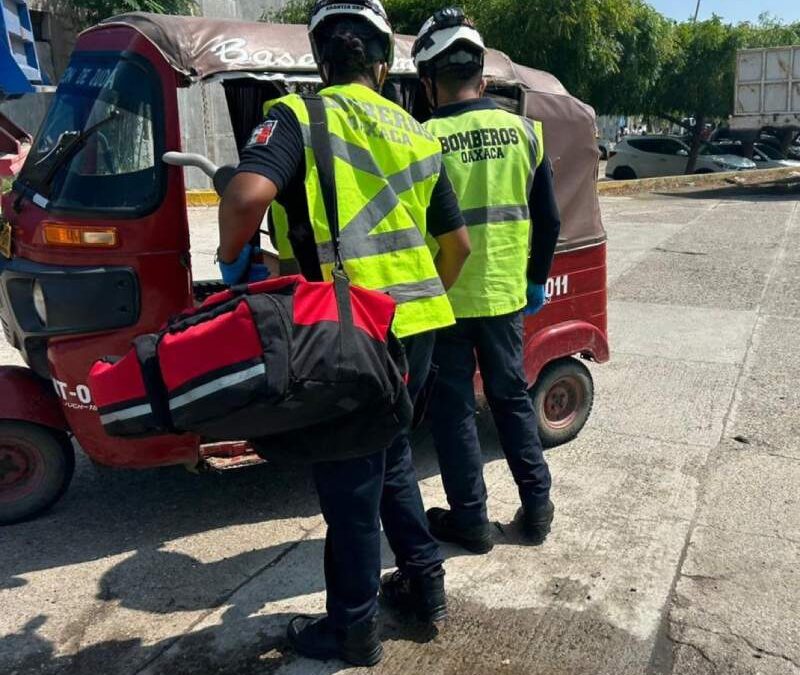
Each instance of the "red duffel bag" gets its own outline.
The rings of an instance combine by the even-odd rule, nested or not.
[[[302,445],[307,460],[368,454],[386,447],[401,429],[409,425],[413,410],[405,387],[406,367],[402,347],[390,330],[396,303],[387,295],[351,285],[343,274],[336,273],[332,282],[308,282],[301,276],[284,277],[230,290],[211,296],[198,308],[174,317],[161,332],[136,338],[130,352],[120,359],[103,359],[93,365],[87,380],[106,432],[113,436],[132,437],[190,432],[210,441],[259,439],[258,447],[269,447],[271,437],[275,446]]]

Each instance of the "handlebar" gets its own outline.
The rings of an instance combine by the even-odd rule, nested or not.
[[[228,184],[235,174],[236,167],[231,165],[217,166],[207,158],[199,154],[172,151],[165,153],[162,157],[162,161],[169,165],[181,167],[191,167],[198,168],[210,178],[211,178],[216,192],[221,196]]]
[[[205,173],[209,178],[213,179],[219,168],[207,158],[201,155],[194,153],[185,153],[172,151],[166,153],[162,156],[162,160],[167,164],[174,166],[185,167],[194,167],[199,169]]]

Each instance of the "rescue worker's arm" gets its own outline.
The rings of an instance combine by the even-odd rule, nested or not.
[[[220,244],[218,254],[219,260],[224,263],[233,263],[259,229],[267,209],[278,194],[277,186],[270,180],[254,173],[237,173],[227,187],[220,203],[219,214]]]
[[[471,252],[469,237],[455,192],[443,166],[442,171],[433,192],[427,214],[428,230],[438,243],[439,251],[435,260],[436,269],[446,290],[450,289],[456,282],[467,259]]]
[[[559,210],[555,195],[552,166],[549,159],[546,155],[536,171],[529,200],[529,206],[533,227],[532,248],[529,260],[528,271],[528,278],[532,283],[542,285],[546,284],[550,271],[559,236],[561,223]]]
[[[449,290],[456,282],[471,251],[469,236],[464,226],[458,229],[436,238],[439,248],[435,261],[436,268],[445,290]]]
[[[237,173],[227,187],[221,201],[219,216],[220,238],[219,259],[224,263],[230,263],[237,258],[260,227],[267,209],[274,199],[281,194],[298,172],[302,170],[305,154],[301,129],[293,113],[286,106],[276,105],[264,121],[255,128],[247,145],[242,151]]]

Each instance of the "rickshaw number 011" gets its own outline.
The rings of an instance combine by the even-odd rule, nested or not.
[[[561,296],[567,295],[569,290],[569,275],[561,275],[563,276],[552,277],[547,280],[546,287],[546,295],[548,299]]]

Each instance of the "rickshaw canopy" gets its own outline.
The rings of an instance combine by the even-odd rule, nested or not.
[[[111,18],[83,33],[126,27],[138,32],[161,53],[168,64],[190,84],[199,81],[253,77],[286,82],[319,80],[305,26],[153,14],[135,12]],[[488,50],[485,73],[492,86],[516,88],[521,92],[521,111],[528,117],[542,122],[545,135],[545,149],[553,164],[557,195],[562,217],[562,229],[559,250],[573,250],[605,241],[596,189],[598,153],[596,142],[595,114],[591,107],[571,96],[559,81],[551,74],[516,64],[505,54],[496,50]],[[413,36],[396,35],[395,61],[391,69],[391,76],[401,78],[413,78],[417,75],[411,55]]]

